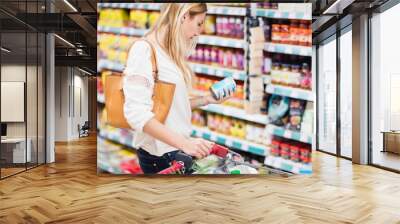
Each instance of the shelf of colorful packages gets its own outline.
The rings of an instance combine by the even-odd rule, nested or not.
[[[222,105],[214,104],[209,104],[209,105],[201,107],[202,110],[219,114],[244,120],[265,125],[269,122],[268,121],[267,115],[257,114],[250,114],[246,113],[243,109],[236,108]]]
[[[311,20],[311,14],[312,16],[311,7],[311,3],[309,4],[301,4],[279,3],[276,5],[265,8],[261,8],[255,4],[260,4],[258,3],[252,3],[251,10],[251,15],[253,16],[264,17],[274,19],[288,19],[307,20]],[[267,3],[265,4],[269,4],[271,3]]]
[[[121,8],[122,10],[123,8],[128,9],[134,9],[153,10],[160,10],[161,5],[158,3],[97,3],[98,9],[114,8],[115,9]]]
[[[266,42],[264,45],[264,50],[271,53],[278,53],[294,55],[307,56],[312,56],[312,48],[308,46],[303,46],[287,44],[276,43],[270,42]]]
[[[209,6],[208,9],[207,14],[221,15],[238,16],[246,16],[246,8],[244,7],[237,7],[219,6]]]
[[[247,76],[245,71],[241,70],[232,69],[219,67],[213,65],[209,65],[198,63],[190,63],[190,65],[192,69],[195,73],[207,74],[208,75],[220,77],[232,77],[236,80],[240,80],[244,81],[245,80]]]
[[[116,9],[120,8],[129,9],[134,9],[151,10],[153,11],[160,10],[161,6],[160,4],[154,3],[98,3],[98,7],[99,9],[106,8],[112,8]],[[207,12],[209,14],[223,15],[240,16],[245,16],[246,14],[246,8],[244,7],[236,7],[218,6],[214,6],[210,5]]]
[[[289,130],[282,127],[280,127],[270,124],[269,123],[266,127],[267,132],[276,136],[282,137],[288,139],[294,140],[310,144],[312,144],[313,136],[312,134],[302,133],[303,132]]]
[[[101,129],[99,135],[100,136],[104,138],[108,139],[133,149],[134,148],[133,143],[133,134],[131,130],[123,129],[118,128],[106,125],[104,125]]]
[[[114,174],[141,174],[142,172],[138,163],[138,159],[135,152],[120,145],[114,143],[102,138],[103,137],[98,137],[98,153],[97,157],[98,163],[100,169]]]
[[[125,66],[126,65],[124,65],[120,63],[105,59],[99,59],[97,63],[97,68],[98,72],[100,72],[104,70],[109,70],[117,72],[122,72]]]
[[[278,85],[268,84],[265,91],[268,93],[273,94],[290,97],[291,98],[300,99],[310,101],[314,101],[314,94],[312,91],[303,89],[290,87]]]
[[[139,29],[131,27],[118,27],[102,26],[98,26],[98,32],[109,33],[110,33],[118,35],[138,36],[142,36],[148,32],[148,29]]]
[[[218,133],[212,131],[207,128],[193,127],[192,135],[197,137],[201,137],[208,140],[212,141],[225,146],[244,151],[254,154],[258,155],[263,156],[267,155],[269,148],[268,146],[258,144],[254,143],[244,140],[233,137]]]
[[[209,35],[200,35],[198,39],[198,44],[202,44],[209,45],[224,47],[238,48],[242,49],[246,48],[247,44],[247,42],[242,39],[240,39],[225,37]]]
[[[312,166],[310,163],[306,164],[304,163],[296,162],[286,159],[280,157],[270,156],[270,155],[265,157],[265,165],[269,166],[286,171],[297,174],[311,174],[312,172]]]

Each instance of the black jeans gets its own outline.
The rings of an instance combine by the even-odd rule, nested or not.
[[[140,166],[144,174],[155,174],[171,166],[172,165],[172,161],[175,160],[175,156],[178,151],[174,151],[170,152],[164,154],[160,157],[152,155],[145,150],[143,149],[137,149],[137,154],[139,161]]]

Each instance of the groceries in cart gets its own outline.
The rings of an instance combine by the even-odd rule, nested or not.
[[[161,171],[157,174],[267,174],[272,173],[283,174],[284,172],[265,167],[260,164],[252,164],[248,162],[245,162],[243,157],[239,154],[227,148],[217,144],[214,144],[210,152],[210,155],[202,159],[194,160],[193,157],[182,152],[177,153],[174,160],[169,168]]]

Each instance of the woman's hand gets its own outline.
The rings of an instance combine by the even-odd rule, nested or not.
[[[213,147],[214,143],[201,138],[190,138],[182,144],[182,147],[180,147],[181,150],[187,154],[194,156],[199,159],[203,158],[209,155],[212,147]]]

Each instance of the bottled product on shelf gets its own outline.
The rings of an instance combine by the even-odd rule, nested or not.
[[[269,9],[278,9],[278,3],[271,3],[266,2],[262,3],[256,3],[256,7],[258,8]]]
[[[100,11],[99,15],[98,26],[103,26],[114,27],[119,28],[127,26],[128,24],[129,17],[127,11],[123,9],[104,9]]]
[[[280,44],[285,44],[301,46],[312,46],[312,33],[311,22],[307,20],[297,20],[293,19],[289,20],[279,20],[259,17],[259,21],[260,25],[263,29],[266,42],[270,42]]]
[[[262,67],[263,74],[265,74],[269,75],[271,73],[272,65],[272,61],[271,54],[267,52],[264,52],[263,69]]]
[[[284,57],[283,55],[277,54],[272,58],[271,73],[271,83],[281,85],[298,88],[307,89],[311,89],[311,70],[309,64],[303,57],[294,55]],[[265,63],[269,63],[270,58],[265,57],[264,62]],[[266,64],[263,66],[267,67]]]
[[[286,44],[305,46],[311,46],[311,42],[310,37],[312,32],[311,27],[311,22],[306,20],[280,20],[277,22],[272,23],[271,28],[271,42],[275,43]]]
[[[216,35],[221,36],[242,39],[244,36],[244,20],[242,17],[226,16],[217,16],[215,22],[215,29]]]
[[[129,49],[133,42],[136,38],[124,35],[106,34],[102,33],[104,34],[99,34],[99,41],[98,48],[99,52],[98,55],[99,59],[106,59],[110,61],[115,62],[122,64],[125,64],[127,59]]]
[[[310,145],[308,144],[285,140],[278,138],[274,138],[271,142],[271,144],[270,155],[276,157],[281,157],[284,159],[305,164],[309,164],[311,161],[311,152]]]
[[[241,49],[234,49],[218,47],[211,46],[205,45],[197,45],[196,48],[195,53],[190,56],[189,59],[194,62],[213,65],[220,67],[230,68],[234,69],[243,70],[244,68],[244,51]]]

